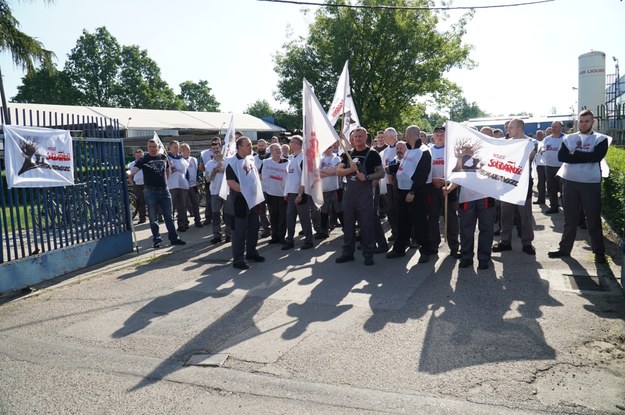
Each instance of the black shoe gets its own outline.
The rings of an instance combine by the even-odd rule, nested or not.
[[[188,228],[184,227],[179,227],[177,230],[177,232],[186,232]]]
[[[305,234],[304,230],[300,230],[302,231],[299,231],[298,235],[300,236],[304,236]]]
[[[144,218],[145,219],[140,219],[138,222],[138,224],[141,224],[146,223],[146,219]]]
[[[368,257],[364,259],[364,263],[366,266],[370,266],[374,264],[374,259],[372,257]]]
[[[277,239],[273,239],[273,238],[268,241],[268,244],[272,244],[283,243],[279,240]]]
[[[314,247],[314,244],[312,242],[308,242],[303,244],[300,249],[303,250],[305,250],[310,249]]]
[[[266,238],[270,236],[271,236],[271,231],[270,229],[267,229],[263,230],[260,236],[262,237],[260,238]]]
[[[487,260],[479,260],[478,263],[478,269],[483,270],[485,270],[489,268],[489,261]]]
[[[512,246],[507,244],[500,242],[499,243],[493,246],[492,249],[493,252],[500,252],[512,250]]]
[[[529,255],[531,255],[535,256],[536,254],[535,248],[530,244],[531,245],[527,245],[523,246],[522,251]]]
[[[295,245],[294,244],[293,242],[286,242],[282,245],[281,250],[288,250],[293,249]]]
[[[606,256],[603,254],[595,254],[594,257],[594,262],[600,264],[607,264],[608,262]]]
[[[243,262],[234,262],[233,265],[233,267],[237,269],[246,270],[250,268],[250,267],[247,263]]]
[[[403,257],[405,256],[405,252],[399,252],[394,250],[390,250],[386,255],[386,258],[392,259],[393,258]]]
[[[545,214],[554,214],[559,213],[559,208],[551,208],[546,211],[545,210]]]
[[[207,219],[205,221],[204,219],[203,225],[207,226],[208,225],[212,223],[212,221]]]
[[[538,200],[532,203],[538,205],[542,204],[545,204],[545,201],[544,200],[540,201],[542,200]]]
[[[391,242],[396,240],[397,236],[395,234],[391,234],[391,236],[389,236],[388,241]]]
[[[452,253],[451,251],[449,256],[450,256],[456,259],[460,259],[462,258],[462,254],[460,252],[454,251]]]
[[[344,262],[354,261],[355,259],[353,255],[342,255],[335,259],[336,264],[337,263],[346,263]]]
[[[225,243],[227,243],[231,242],[231,236],[228,236],[228,234],[225,238]]]
[[[265,258],[256,253],[257,254],[250,255],[246,255],[245,259],[254,262],[264,262],[265,260]]]
[[[196,228],[202,228],[204,225],[200,222],[196,222],[195,225]]]
[[[552,251],[548,252],[548,257],[550,258],[554,258],[569,257],[570,255],[571,254],[558,250],[554,251]]]
[[[429,262],[429,255],[427,254],[422,253],[419,258],[418,263],[425,263]]]
[[[221,243],[222,239],[221,240],[221,236],[217,236],[219,237],[215,237],[210,240],[211,244],[216,244]]]
[[[462,259],[459,263],[459,268],[467,268],[473,265],[473,260],[471,259]]]
[[[179,238],[171,242],[171,245],[186,245],[186,242]]]
[[[315,239],[325,239],[329,237],[329,234],[326,232],[317,232],[314,236]]]
[[[388,251],[389,247],[379,247],[374,249],[374,254],[379,254],[386,253]]]
[[[160,247],[162,243],[162,239],[160,238],[159,238],[153,241],[153,248],[160,248]]]

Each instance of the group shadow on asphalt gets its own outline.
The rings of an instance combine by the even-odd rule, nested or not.
[[[227,297],[235,294],[240,301],[187,341],[132,389],[142,388],[184,367],[183,362],[196,352],[217,353],[263,333],[255,324],[255,317],[268,299],[291,284],[313,285],[303,304],[292,300],[286,304],[286,314],[294,319],[280,327],[282,340],[290,340],[303,336],[312,324],[332,321],[355,306],[345,299],[352,294],[368,295],[370,314],[362,328],[369,333],[379,332],[389,323],[402,323],[427,317],[427,328],[417,370],[434,374],[486,363],[525,360],[547,360],[555,358],[555,351],[547,342],[538,320],[542,315],[541,307],[563,306],[549,294],[549,283],[539,276],[540,262],[517,251],[493,256],[493,261],[501,262],[501,273],[491,266],[488,270],[457,269],[457,261],[450,257],[432,259],[430,263],[406,266],[409,256],[399,261],[376,256],[376,266],[364,267],[361,261],[334,266],[334,258],[340,250],[341,237],[321,242],[314,250],[280,252],[280,247],[260,244],[261,253],[272,259],[240,273],[229,266],[230,245],[210,246],[200,244],[181,250],[178,254],[139,266],[133,271],[118,278],[125,279],[146,275],[152,271],[185,261],[187,271],[205,268],[193,287],[172,292],[154,299],[132,314],[111,337],[120,339],[143,330],[157,316],[165,315],[206,299]],[[563,261],[572,271],[582,269],[581,264],[571,257]],[[606,314],[602,303],[588,308],[592,312]],[[608,312],[608,317],[623,318],[621,309]],[[332,265],[317,266],[328,260]],[[589,295],[591,303],[598,297]]]

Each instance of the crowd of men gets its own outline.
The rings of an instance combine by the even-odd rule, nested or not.
[[[320,167],[324,204],[318,209],[302,185],[303,163],[303,136],[295,135],[284,145],[274,136],[270,143],[259,139],[255,152],[250,139],[236,132],[236,155],[225,159],[220,137],[213,138],[210,148],[201,152],[199,160],[191,156],[189,145],[171,141],[166,154],[159,154],[157,141],[149,140],[147,155],[137,149],[134,162],[129,165],[139,209],[139,223],[149,222],[155,248],[160,246],[159,218],[165,222],[171,244],[185,244],[177,234],[188,230],[191,217],[196,227],[212,224],[212,244],[232,243],[233,268],[249,269],[249,262],[264,262],[257,249],[259,238],[270,238],[268,244],[279,244],[284,251],[293,250],[298,242],[301,250],[314,248],[316,240],[326,239],[335,228],[342,228],[342,247],[335,260],[338,264],[354,261],[357,249],[361,251],[365,265],[373,265],[375,254],[383,254],[390,259],[404,257],[409,248],[419,248],[419,263],[427,263],[431,256],[438,255],[441,244],[441,217],[447,217],[443,235],[451,256],[459,260],[460,268],[473,267],[475,254],[475,232],[478,227],[477,255],[478,269],[489,269],[492,252],[511,251],[515,226],[525,255],[535,255],[532,204],[549,204],[546,214],[564,213],[564,227],[559,248],[547,254],[551,258],[570,256],[579,223],[587,226],[596,263],[606,263],[601,220],[601,163],[609,145],[608,137],[592,130],[594,117],[591,111],[585,110],[579,114],[578,133],[564,135],[560,121],[554,121],[547,131],[538,131],[534,138],[527,137],[522,119],[511,119],[502,130],[484,127],[480,132],[495,139],[528,140],[534,146],[529,159],[536,167],[538,199],[532,203],[533,182],[530,178],[525,204],[516,206],[445,181],[445,127],[438,126],[430,137],[413,124],[401,134],[391,127],[372,136],[364,127],[356,127],[345,140],[350,142],[349,150],[338,143],[323,151]],[[206,182],[206,209],[203,221],[200,214],[198,180],[200,173]],[[496,234],[501,240],[493,244]]]

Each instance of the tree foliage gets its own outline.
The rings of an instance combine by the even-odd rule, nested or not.
[[[148,55],[146,50],[140,50],[138,46],[123,46],[121,53],[121,61],[115,93],[117,105],[130,108],[171,109],[179,109],[182,105],[171,87],[161,78],[160,69],[156,63]]]
[[[460,122],[468,120],[472,118],[478,118],[488,116],[488,114],[481,110],[478,105],[474,102],[470,103],[463,97],[456,100],[450,107],[450,119],[457,122]]]
[[[431,10],[403,10],[326,7],[318,10],[309,29],[309,37],[290,40],[275,57],[275,69],[279,76],[277,98],[288,103],[301,112],[302,78],[306,78],[315,88],[315,93],[323,106],[327,108],[333,96],[337,81],[344,64],[348,60],[354,100],[361,122],[373,130],[401,123],[405,113],[410,111],[417,97],[431,95],[440,100],[451,95],[459,95],[460,88],[443,77],[451,68],[470,66],[469,54],[470,48],[462,43],[466,20],[471,15],[466,15],[444,32],[436,28],[443,15]],[[431,2],[424,0],[358,0],[358,4],[376,5],[381,4],[403,6],[428,6]],[[332,0],[328,3],[346,4],[345,0]]]
[[[210,112],[219,111],[220,104],[212,93],[207,81],[201,80],[198,82],[186,81],[180,84],[180,89],[181,91],[178,97],[183,103],[183,109],[190,111],[205,111]]]
[[[68,75],[64,71],[59,71],[54,67],[51,71],[45,68],[41,68],[27,73],[22,80],[22,84],[18,88],[18,92],[12,99],[13,102],[29,103],[40,103],[64,105],[79,105],[82,101],[82,95],[80,91],[74,87]]]
[[[260,100],[260,99],[247,106],[243,113],[249,114],[256,117],[261,118],[275,115],[275,111],[272,108],[270,104],[267,100]]]
[[[90,33],[84,30],[76,45],[71,51],[65,65],[65,71],[75,85],[83,94],[82,105],[115,107],[118,103],[117,94],[118,88],[118,74],[122,62],[121,53],[121,46],[105,27],[96,28],[95,33]]]
[[[207,81],[192,82],[186,81],[180,85],[181,93],[177,96],[173,89],[162,79],[159,65],[148,56],[148,52],[135,45],[128,46],[120,45],[116,38],[104,27],[100,27],[93,33],[84,30],[68,57],[63,71],[52,70],[48,75],[41,71],[25,76],[14,100],[22,102],[154,109],[183,109],[195,111],[219,111],[219,104],[212,94]]]

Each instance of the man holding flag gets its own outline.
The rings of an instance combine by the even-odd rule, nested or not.
[[[342,162],[337,168],[337,176],[346,178],[347,180],[343,196],[344,242],[341,255],[336,259],[336,263],[342,263],[354,260],[356,225],[357,217],[361,228],[361,242],[365,265],[373,265],[374,248],[375,244],[373,199],[374,195],[373,181],[381,179],[385,174],[381,159],[378,153],[367,146],[367,130],[358,126],[352,133],[352,140],[354,147],[350,152],[343,154]]]

